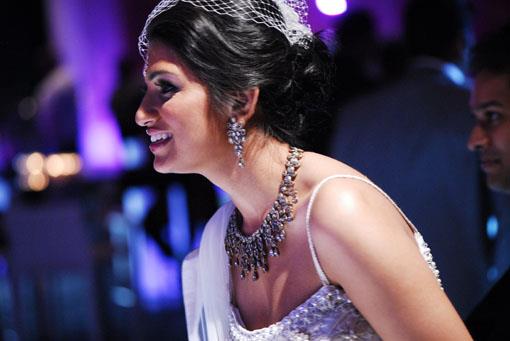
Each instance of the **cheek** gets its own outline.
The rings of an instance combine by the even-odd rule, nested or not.
[[[212,110],[206,99],[201,100],[197,100],[193,105],[194,128],[195,128],[197,134],[200,133],[202,134],[210,140],[210,142],[216,142],[224,138],[226,141],[226,133],[227,119],[225,118],[219,113]]]
[[[505,151],[505,153],[510,159],[510,121],[504,124],[504,125],[499,127],[498,131],[494,132],[493,136],[493,140],[495,144],[499,145],[500,148]]]
[[[199,103],[191,103],[185,108],[179,111],[179,115],[174,115],[171,122],[168,122],[171,127],[175,130],[175,134],[179,134],[180,140],[185,141],[204,144],[209,148],[208,144],[216,144],[224,138],[226,141],[226,123],[224,125],[208,111],[207,107],[198,102]]]
[[[195,126],[194,133],[196,138],[201,140],[205,144],[207,148],[213,148],[217,146],[227,140],[226,129],[227,128],[223,129],[223,125],[219,124],[221,123],[216,120],[212,120],[205,112],[203,116],[203,120],[200,121],[200,125]]]
[[[510,159],[510,132],[508,132],[503,142],[503,144],[502,148],[504,148],[505,154],[507,157],[508,158]]]

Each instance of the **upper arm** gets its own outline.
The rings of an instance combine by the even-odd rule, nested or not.
[[[420,253],[409,226],[394,206],[380,193],[363,182],[342,179],[330,181],[319,193],[313,206],[311,218],[311,231],[318,257],[324,270],[330,281],[343,287],[349,297],[357,308],[383,338],[391,340],[406,339],[418,340],[423,339],[460,340],[469,338],[465,327]]]

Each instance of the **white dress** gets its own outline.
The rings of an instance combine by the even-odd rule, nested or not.
[[[201,256],[195,251],[187,257],[183,266],[183,277],[184,297],[189,338],[193,340],[315,340],[380,340],[380,338],[352,303],[342,288],[331,284],[321,267],[313,244],[309,224],[312,205],[319,190],[324,183],[334,178],[346,178],[362,181],[373,187],[390,200],[413,230],[416,242],[421,254],[437,278],[440,286],[439,274],[429,249],[419,232],[393,201],[377,186],[365,178],[347,175],[334,175],[323,180],[314,189],[307,209],[306,226],[309,247],[317,274],[322,283],[322,287],[303,303],[294,309],[280,321],[264,328],[250,331],[246,329],[238,311],[229,301],[230,291],[227,257],[221,258],[219,266],[213,266],[210,261],[210,257],[219,256],[218,249],[213,254],[209,248],[213,245],[201,243],[200,252],[208,250],[207,255]],[[222,242],[233,205],[229,203],[218,210],[209,223],[204,233],[215,230],[215,238],[209,242]],[[218,272],[227,284],[217,287],[211,282]],[[221,294],[219,299],[227,301],[222,304],[211,290],[218,290]],[[225,253],[223,243],[215,247]],[[199,273],[195,272],[199,268],[204,270]],[[197,281],[196,275],[202,278]]]

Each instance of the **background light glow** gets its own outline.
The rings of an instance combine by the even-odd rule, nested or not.
[[[324,13],[322,14],[333,16],[343,14],[347,9],[347,1],[345,0],[316,0],[316,5],[320,12]]]

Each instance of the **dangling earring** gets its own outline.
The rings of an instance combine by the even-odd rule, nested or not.
[[[237,121],[235,117],[231,117],[227,123],[227,130],[228,142],[234,146],[234,152],[238,159],[238,166],[243,169],[245,165],[245,161],[243,157],[243,153],[244,143],[246,139],[246,129],[243,128],[241,124]]]

